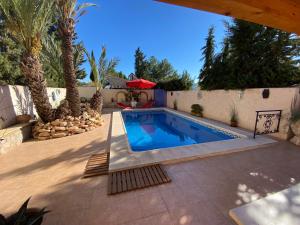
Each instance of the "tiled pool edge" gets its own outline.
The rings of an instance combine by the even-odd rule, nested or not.
[[[156,150],[140,152],[132,152],[129,145],[123,121],[121,111],[113,112],[112,121],[111,143],[110,150],[110,158],[109,171],[114,171],[157,163],[169,163],[189,160],[197,158],[203,158],[218,155],[222,155],[260,147],[267,144],[276,143],[276,141],[270,138],[260,136],[255,139],[249,138],[243,138],[197,144],[189,146],[184,146],[172,148],[168,148],[163,150]],[[218,124],[214,120],[211,124],[207,119],[203,120],[199,119],[201,123],[207,123],[220,129],[228,130],[231,128],[224,124]],[[187,115],[165,108],[159,108],[155,110],[166,110],[197,122],[197,119]],[[252,137],[252,134],[243,130],[235,129],[229,132],[240,134],[238,135],[242,136]]]

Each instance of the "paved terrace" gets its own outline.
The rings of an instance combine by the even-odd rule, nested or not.
[[[108,136],[111,113],[104,113],[105,126],[90,132],[75,136],[41,142],[28,142],[21,145],[9,153],[0,156],[0,212],[7,215],[15,211],[25,199],[32,195],[31,207],[42,207],[47,206],[52,212],[46,216],[44,225],[100,225],[173,225],[177,224],[186,225],[234,225],[228,214],[229,210],[236,207],[265,196],[270,193],[279,191],[300,182],[300,149],[286,142],[279,142],[268,147],[222,156],[165,166],[173,181],[169,184],[114,196],[106,196],[106,189],[107,176],[85,179],[80,179],[88,158],[92,153],[104,151],[108,148]]]

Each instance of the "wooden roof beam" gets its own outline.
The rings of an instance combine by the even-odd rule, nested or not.
[[[227,16],[231,16],[240,19],[276,28],[295,33],[300,34],[300,0],[155,0],[158,1],[201,10],[219,14]]]

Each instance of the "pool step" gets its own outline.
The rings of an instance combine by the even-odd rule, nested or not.
[[[162,184],[171,182],[171,180],[166,172],[159,163],[154,165],[146,166],[143,167],[113,172],[109,173],[108,182],[108,195],[112,195],[139,189],[145,188]]]
[[[91,155],[86,165],[85,170],[83,176],[83,178],[86,178],[95,176],[106,175],[108,174],[109,164],[109,153],[102,153],[98,154]]]

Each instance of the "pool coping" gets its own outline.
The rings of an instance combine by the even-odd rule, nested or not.
[[[165,164],[174,163],[181,161],[191,160],[197,158],[201,158],[232,153],[260,147],[269,144],[275,143],[278,141],[265,136],[259,136],[254,139],[252,137],[254,133],[237,128],[233,128],[225,124],[215,121],[207,119],[195,117],[190,115],[167,108],[153,108],[149,109],[135,109],[130,111],[164,110],[178,115],[198,123],[214,127],[217,129],[234,134],[239,136],[239,138],[213,142],[209,142],[185,146],[174,147],[138,152],[132,151],[129,144],[123,119],[120,111],[113,112],[112,119],[112,128],[111,137],[110,156],[109,171],[115,171],[159,163]]]

